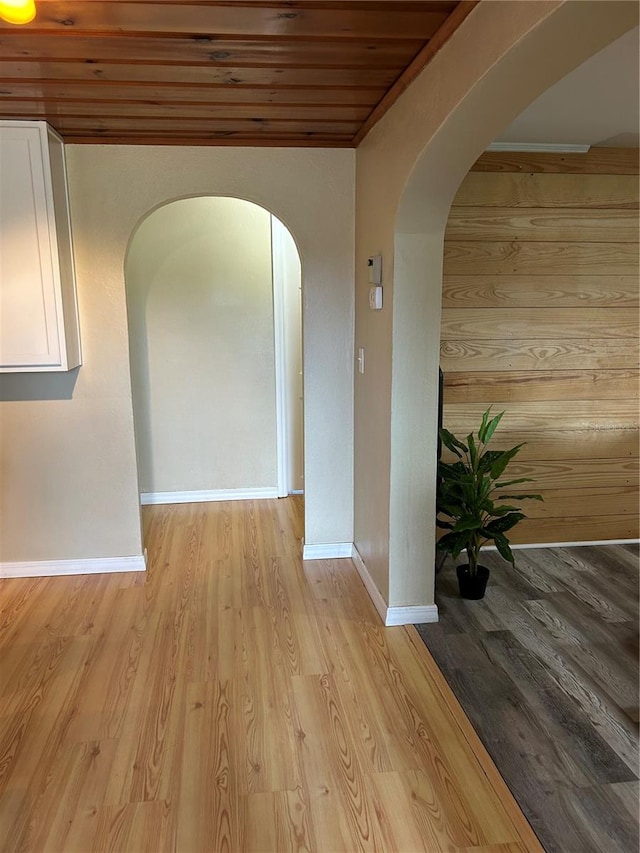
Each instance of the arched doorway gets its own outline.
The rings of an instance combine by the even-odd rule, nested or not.
[[[300,261],[293,239],[284,225],[261,206],[238,198],[205,196],[178,200],[157,208],[140,223],[131,239],[125,265],[132,385],[139,484],[142,503],[165,503],[274,497],[301,490],[302,460]]]
[[[388,625],[437,619],[434,601],[435,492],[436,476],[438,373],[444,230],[453,195],[471,165],[499,132],[533,99],[570,70],[637,23],[637,8],[628,3],[510,4],[480,4],[441,53],[365,139],[358,150],[356,204],[360,216],[357,224],[356,277],[366,278],[366,257],[382,253],[389,274],[386,305],[393,305],[386,317],[370,315],[364,295],[356,295],[356,345],[376,354],[376,377],[357,377],[355,395],[355,544],[362,561],[361,571],[376,588],[385,607],[379,607]],[[491,36],[490,40],[477,39],[478,28]],[[371,466],[371,459],[388,461],[388,465]]]

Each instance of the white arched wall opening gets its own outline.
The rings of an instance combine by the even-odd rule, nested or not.
[[[355,383],[355,530],[356,564],[386,624],[432,621],[438,617],[434,601],[435,500],[438,374],[444,231],[454,193],[471,166],[486,147],[532,100],[593,54],[638,23],[638,4],[623,2],[586,2],[481,2],[438,55],[363,142],[357,152],[356,215],[356,346],[365,348],[367,371]],[[386,311],[369,312],[366,302],[366,257],[382,254]]]
[[[124,272],[126,249],[138,223],[152,210],[174,200],[194,196],[221,195],[246,199],[272,212],[295,237],[302,263],[304,348],[305,472],[305,542],[319,546],[353,541],[352,439],[353,349],[353,216],[354,151],[341,149],[148,146],[68,145],[67,160],[84,361],[71,398],[47,407],[46,428],[57,450],[46,470],[51,489],[41,494],[42,509],[55,502],[57,514],[37,510],[43,520],[36,557],[60,560],[96,558],[105,566],[121,565],[121,556],[142,556],[139,499],[133,427]],[[21,424],[25,458],[41,459],[42,434]],[[25,548],[11,559],[35,559]]]
[[[242,199],[216,196],[182,198],[155,209],[139,223],[131,238],[125,262],[132,387],[140,493],[142,504],[285,496],[302,488],[302,415],[299,384],[301,371],[300,262],[295,242],[287,228],[266,209]]]

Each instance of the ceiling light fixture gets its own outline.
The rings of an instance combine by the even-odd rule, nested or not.
[[[0,0],[0,19],[12,24],[20,25],[29,23],[35,18],[36,12],[34,0]]]

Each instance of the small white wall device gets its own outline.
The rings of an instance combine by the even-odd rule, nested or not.
[[[382,300],[382,287],[378,285],[379,286],[371,286],[369,289],[369,308],[373,310],[378,310],[383,308]]]
[[[372,310],[378,310],[382,309],[382,257],[378,255],[368,258],[368,275],[370,287],[369,290],[369,308]]]
[[[382,285],[382,257],[379,255],[368,258],[368,266],[369,274],[368,279],[370,284],[377,285]]]

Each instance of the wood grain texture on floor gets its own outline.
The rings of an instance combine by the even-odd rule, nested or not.
[[[3,852],[44,851],[51,853],[161,853],[337,851],[540,853],[537,840],[413,627],[384,629],[350,560],[301,562],[302,503],[301,499],[146,507],[144,513],[148,573],[5,580],[1,585],[0,834]],[[615,795],[623,806],[631,797],[621,788]]]
[[[486,598],[476,602],[459,599],[454,567],[448,562],[438,575],[436,599],[439,609],[439,624],[418,626],[420,634],[548,853],[629,853],[638,849],[638,770],[638,546],[611,545],[603,546],[517,551],[515,571],[491,552],[482,557],[491,572]]]

